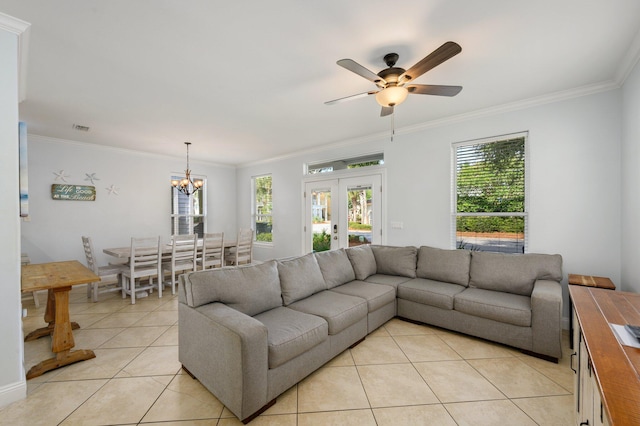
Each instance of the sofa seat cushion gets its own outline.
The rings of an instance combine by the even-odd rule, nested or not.
[[[398,276],[382,274],[375,274],[366,278],[364,281],[377,284],[382,284],[392,286],[397,290],[398,285],[404,282],[410,281],[412,278],[402,276]]]
[[[421,246],[418,253],[416,277],[468,286],[469,282],[469,272],[471,257],[471,251],[467,250],[448,250],[425,246]]]
[[[331,290],[340,293],[360,297],[366,300],[368,305],[368,312],[373,312],[382,307],[394,301],[396,293],[394,288],[387,285],[377,284],[354,280],[354,281],[336,287]]]
[[[455,310],[472,315],[518,326],[527,327],[531,327],[531,298],[527,296],[474,288],[468,288],[455,296],[454,306]]]
[[[455,296],[464,291],[466,287],[460,285],[420,278],[417,278],[403,283],[398,286],[398,298],[436,307],[450,310],[454,309],[454,300]]]
[[[416,278],[417,248],[412,246],[400,247],[376,245],[370,246],[376,262],[376,273],[390,275],[404,276],[410,278]]]
[[[294,302],[305,298],[320,291],[327,289],[325,281],[315,256],[311,253],[303,256],[277,261],[277,265],[282,293],[283,306],[287,306]]]
[[[329,335],[334,335],[339,333],[350,326],[367,317],[368,309],[366,300],[362,298],[338,293],[331,291],[325,290],[289,305],[289,308],[321,317],[328,323],[328,331]]]
[[[307,351],[326,340],[328,336],[328,325],[326,321],[319,317],[283,307],[279,307],[259,314],[253,317],[266,326],[268,331],[267,339],[268,345],[268,362],[269,368],[275,368]]]
[[[339,249],[337,250],[331,250],[315,253],[316,259],[321,271],[328,289],[347,283],[356,279],[354,271],[350,261],[344,249]]]

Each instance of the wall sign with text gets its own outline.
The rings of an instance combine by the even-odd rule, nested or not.
[[[94,186],[63,184],[52,184],[51,191],[52,199],[57,200],[87,201],[95,201],[96,197],[96,190]]]

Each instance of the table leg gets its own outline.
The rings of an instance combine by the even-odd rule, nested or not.
[[[95,358],[95,353],[91,350],[81,350],[71,351],[75,344],[72,331],[73,329],[72,324],[69,319],[69,293],[72,287],[62,287],[53,290],[53,301],[52,308],[54,312],[53,318],[45,315],[45,319],[51,321],[49,325],[46,329],[53,328],[52,341],[52,350],[56,355],[55,357],[41,362],[31,368],[27,374],[26,379],[37,377],[46,372],[57,368],[88,359]],[[48,302],[47,309],[49,315],[49,304]]]
[[[35,330],[31,332],[26,336],[24,340],[25,342],[35,340],[42,337],[52,335],[54,331],[56,319],[56,311],[55,296],[53,290],[49,288],[48,293],[47,302],[44,319],[50,325]],[[77,322],[71,322],[71,326],[73,330],[81,328]],[[67,301],[68,299],[68,293],[67,295]],[[67,310],[68,313],[68,307]]]

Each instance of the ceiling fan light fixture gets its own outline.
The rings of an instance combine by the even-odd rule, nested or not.
[[[376,95],[376,100],[381,106],[386,107],[393,107],[398,105],[405,101],[408,95],[408,91],[407,88],[399,86],[391,86],[379,91]]]

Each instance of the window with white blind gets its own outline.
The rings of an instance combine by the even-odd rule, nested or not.
[[[201,189],[190,196],[186,195],[174,187],[171,187],[171,203],[172,207],[171,222],[171,235],[197,234],[199,238],[203,238],[205,232],[206,216],[206,204],[205,200],[206,188],[206,179],[194,178],[194,181],[203,181]],[[179,180],[184,178],[184,176],[171,176],[171,180]]]
[[[453,144],[453,164],[454,168],[453,183],[453,240],[456,248],[461,249],[514,253],[521,253],[527,250],[527,136],[526,132],[492,138],[458,143]]]
[[[257,176],[253,178],[253,218],[255,233],[255,241],[269,244],[272,243],[272,230],[273,224],[272,213],[273,209],[272,194],[272,175]]]

